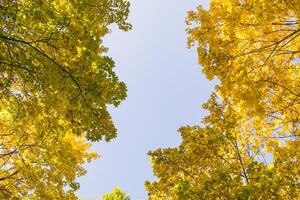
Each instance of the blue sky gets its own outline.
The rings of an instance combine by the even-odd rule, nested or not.
[[[109,48],[109,54],[116,63],[116,71],[120,79],[125,82],[128,88],[128,98],[117,108],[109,108],[118,131],[118,137],[109,143],[101,142],[94,145],[92,149],[101,152],[101,158],[87,165],[88,174],[80,179],[81,186],[78,195],[87,199],[100,200],[103,193],[109,192],[116,186],[120,187],[131,196],[133,200],[142,200],[147,199],[147,194],[144,188],[144,181],[149,180],[155,180],[147,154],[147,151],[159,148],[179,146],[181,140],[177,131],[180,126],[187,125],[198,125],[207,113],[200,107],[209,97],[213,89],[213,83],[205,79],[201,72],[201,66],[197,64],[196,49],[186,49],[185,17],[188,10],[194,9],[200,4],[207,8],[208,0],[132,0],[129,20],[133,25],[133,30],[129,32],[122,32],[112,26],[112,32],[104,40],[105,45]]]

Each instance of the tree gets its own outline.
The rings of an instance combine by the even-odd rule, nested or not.
[[[0,5],[0,45],[2,50],[0,54],[0,146],[0,198],[5,199],[17,199],[21,198],[36,199],[77,199],[73,192],[79,188],[79,184],[75,182],[76,177],[86,174],[82,166],[83,163],[97,157],[96,153],[88,151],[90,145],[89,141],[110,140],[116,136],[116,130],[107,109],[108,103],[117,107],[126,96],[126,87],[124,83],[119,81],[113,70],[114,64],[111,58],[103,55],[108,50],[103,46],[101,38],[109,33],[108,26],[113,23],[117,24],[119,28],[126,31],[132,27],[126,21],[129,10],[129,3],[125,0],[86,0],[82,1],[60,0],[1,0]]]
[[[159,149],[149,153],[153,166],[154,173],[158,177],[158,181],[145,183],[150,199],[300,199],[299,145],[300,127],[299,119],[300,101],[299,45],[300,41],[299,23],[300,13],[299,1],[277,1],[231,0],[225,1],[211,0],[210,9],[205,11],[200,5],[196,12],[190,11],[187,18],[189,39],[190,46],[198,44],[199,63],[203,66],[203,71],[209,79],[217,78],[220,82],[210,99],[204,106],[210,113],[203,121],[204,126],[184,127],[179,129],[183,141],[178,148]]]
[[[189,24],[200,24],[195,27],[191,26],[188,30],[189,36],[189,44],[192,45],[196,42],[198,46],[199,63],[203,64],[203,71],[209,80],[215,77],[222,83],[218,86],[217,91],[223,99],[229,99],[249,123],[255,123],[255,128],[260,129],[269,129],[269,132],[280,124],[282,128],[281,134],[292,133],[299,119],[299,100],[300,95],[299,70],[299,58],[300,54],[299,47],[300,38],[299,21],[300,10],[298,1],[234,1],[229,1],[211,1],[211,6],[210,11],[206,11],[199,7],[197,12],[189,12],[187,20]]]
[[[111,193],[104,194],[102,198],[104,200],[130,200],[130,197],[124,192],[119,188],[115,188]]]

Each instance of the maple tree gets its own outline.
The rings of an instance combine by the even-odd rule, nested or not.
[[[112,59],[103,55],[107,50],[102,43],[102,37],[109,33],[109,25],[113,23],[117,24],[119,28],[126,31],[132,27],[126,22],[129,10],[129,2],[125,0],[85,0],[81,1],[63,0],[0,0],[0,44],[1,48],[0,59],[0,183],[0,199],[77,199],[75,192],[79,187],[76,178],[86,173],[82,165],[86,162],[98,157],[97,153],[88,151],[92,141],[110,140],[116,136],[116,129],[107,110],[107,105],[111,104],[117,107],[126,96],[126,85],[121,82],[113,71],[114,63]]]
[[[183,127],[179,129],[183,141],[179,147],[175,148],[159,149],[149,153],[153,166],[153,171],[159,180],[145,183],[150,199],[300,199],[299,147],[300,125],[299,115],[300,105],[300,53],[299,49],[300,39],[300,6],[299,1],[291,1],[279,0],[273,1],[263,0],[259,1],[251,0],[211,0],[209,10],[205,10],[200,5],[197,10],[188,12],[187,22],[189,26],[187,30],[189,37],[188,42],[190,46],[197,45],[199,62],[203,67],[203,72],[209,80],[216,78],[220,81],[209,101],[203,107],[211,113],[203,119],[203,126]]]

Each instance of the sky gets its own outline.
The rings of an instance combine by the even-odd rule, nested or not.
[[[109,49],[108,55],[116,62],[115,70],[120,79],[125,82],[128,88],[128,98],[118,107],[109,109],[118,132],[118,137],[109,143],[99,142],[93,145],[92,149],[101,153],[101,158],[86,165],[87,175],[79,179],[81,186],[77,195],[86,199],[99,200],[103,194],[109,192],[116,187],[120,187],[131,196],[131,200],[147,200],[147,194],[143,186],[146,180],[156,180],[152,171],[147,152],[158,148],[177,147],[181,141],[180,136],[177,131],[179,127],[186,125],[200,125],[202,118],[208,113],[200,106],[209,98],[214,86],[213,82],[209,82],[201,72],[201,67],[197,62],[196,49],[188,49],[186,42],[187,38],[185,21],[186,11],[195,9],[200,4],[207,8],[209,0],[132,0],[129,21],[133,26],[133,30],[126,32],[118,30],[113,25],[112,32],[104,38],[104,43]]]

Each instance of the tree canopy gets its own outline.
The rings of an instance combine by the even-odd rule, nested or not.
[[[247,199],[300,199],[300,66],[300,0],[211,0],[208,11],[200,6],[195,11],[189,11],[186,20],[189,47],[197,46],[198,60],[203,68],[203,72],[209,80],[219,80],[210,98],[203,106],[209,113],[198,126],[184,126],[178,129],[183,141],[177,148],[161,148],[148,153],[153,166],[153,170],[158,179],[145,184],[150,200],[161,199],[166,200]],[[0,106],[0,199],[47,199],[77,200],[76,191],[80,186],[76,179],[86,174],[83,164],[100,156],[97,152],[90,151],[91,143],[102,140],[107,142],[116,137],[117,132],[107,108],[108,105],[118,106],[126,97],[127,87],[117,76],[114,71],[115,62],[107,55],[108,48],[103,45],[102,38],[110,32],[109,25],[116,24],[120,30],[128,31],[132,27],[127,21],[130,3],[126,0],[0,0]],[[103,200],[130,200],[129,196],[117,187],[110,193],[103,195]]]
[[[90,145],[89,141],[110,140],[116,136],[116,129],[107,110],[107,104],[118,106],[126,96],[126,85],[120,81],[113,70],[114,64],[113,60],[104,54],[108,49],[102,45],[102,37],[109,33],[109,25],[113,23],[117,24],[119,28],[126,31],[132,27],[126,22],[129,10],[129,2],[125,0],[86,0],[82,1],[64,0],[0,0],[0,46],[2,50],[0,54],[0,163],[0,199],[76,199],[75,191],[79,188],[79,184],[75,181],[76,177],[84,175],[83,163],[97,157],[97,153],[88,151]]]
[[[130,197],[124,192],[119,188],[115,188],[111,193],[104,194],[102,198],[102,200],[130,200]]]
[[[196,11],[189,11],[187,19],[188,27],[187,31],[189,36],[188,42],[190,46],[197,45],[199,62],[203,67],[203,73],[211,80],[215,78],[220,81],[210,99],[203,107],[209,111],[209,115],[203,119],[203,125],[191,127],[187,126],[179,128],[182,139],[181,145],[176,148],[159,149],[149,153],[153,167],[153,171],[159,180],[145,183],[150,199],[300,199],[299,147],[300,125],[299,115],[300,105],[300,53],[299,49],[300,37],[300,10],[299,1],[278,0],[274,1],[263,0],[259,1],[251,0],[211,0],[209,11],[199,6]]]

